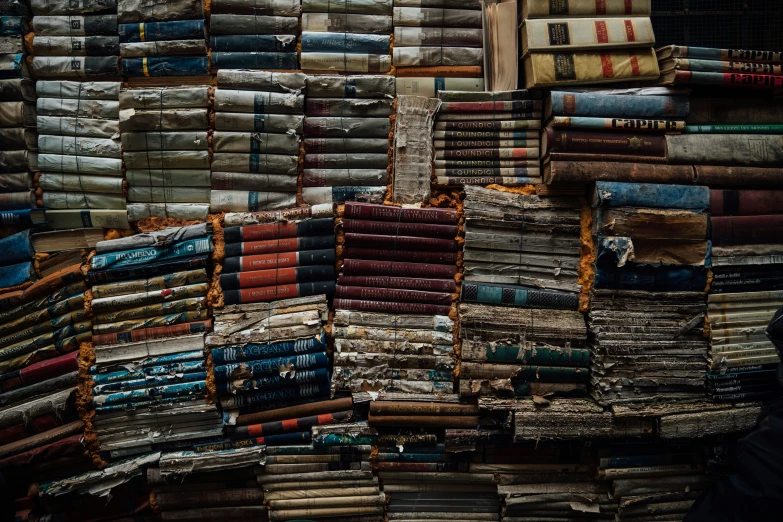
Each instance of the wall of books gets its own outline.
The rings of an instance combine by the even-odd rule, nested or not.
[[[675,45],[657,46],[650,0],[81,0],[0,0],[0,440],[0,472],[18,521],[218,521],[451,522],[682,521],[694,502],[731,467],[734,444],[775,406],[779,356],[764,331],[783,298],[783,49],[737,50]]]

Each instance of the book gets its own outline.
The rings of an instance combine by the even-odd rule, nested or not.
[[[278,268],[271,270],[250,271],[221,274],[220,278],[221,286],[224,291],[245,288],[270,287],[300,283],[309,283],[334,280],[334,268],[330,265],[317,265],[304,267],[288,268]]]
[[[87,228],[83,229],[75,229],[33,234],[31,238],[32,245],[36,252],[56,252],[65,250],[86,249],[91,249],[95,247],[99,241],[103,241],[104,237],[104,233],[102,228]]]
[[[22,210],[6,210],[0,211],[0,224],[8,226],[16,226],[20,225],[29,226],[34,226],[41,225],[46,223],[46,213],[45,209],[24,209]]]
[[[518,9],[516,0],[509,1],[485,0],[482,4],[482,18],[484,82],[488,91],[504,91],[518,89],[519,44],[517,34],[518,25],[517,20]]]
[[[678,85],[682,84],[705,85],[722,85],[732,87],[779,88],[783,86],[783,76],[733,72],[731,73],[675,70],[662,73],[659,80],[662,85]]]
[[[605,130],[629,132],[651,132],[655,133],[662,132],[700,132],[696,130],[688,130],[699,128],[703,126],[687,126],[685,121],[662,119],[643,119],[609,118],[578,116],[552,116],[547,123],[550,127],[559,128]]]
[[[224,272],[226,273],[254,271],[272,268],[287,268],[301,266],[324,265],[330,265],[336,262],[334,249],[320,250],[304,251],[268,254],[234,257],[226,258],[223,264]]]
[[[708,187],[663,184],[627,183],[605,181],[596,181],[592,196],[592,207],[641,207],[671,209],[681,209],[697,211],[705,211],[711,208],[711,198],[714,191],[710,191]]]
[[[774,214],[782,212],[779,203],[783,197],[783,191],[751,190],[722,190],[714,189],[709,191],[709,211],[712,216],[733,215],[745,215]]]
[[[637,163],[570,161],[551,161],[543,165],[543,177],[545,183],[585,183],[595,181],[610,181],[648,183],[679,183],[689,185],[694,183],[694,167],[687,165],[668,165]]]
[[[734,61],[747,62],[758,62],[776,64],[783,63],[783,53],[774,51],[763,51],[728,49],[722,49],[687,46],[670,45],[657,50],[657,55],[660,60],[665,60],[671,58],[686,58],[706,60]]]
[[[783,158],[780,154],[783,137],[776,135],[713,134],[685,134],[676,136],[670,135],[665,137],[666,141],[666,153],[668,160],[672,163],[723,165],[767,166],[777,166],[783,164]]]
[[[690,107],[690,102],[687,96],[678,95],[668,96],[641,96],[584,92],[551,91],[550,96],[546,98],[544,111],[547,118],[551,116],[585,116],[611,118],[617,117],[626,118],[662,118],[683,119],[689,115]]]
[[[546,154],[552,152],[575,153],[616,154],[627,154],[637,156],[653,156],[664,157],[667,152],[665,136],[640,135],[621,133],[602,133],[576,130],[572,131],[547,127],[541,135],[541,153]]]
[[[660,74],[654,51],[650,49],[649,51],[635,51],[627,53],[613,51],[603,54],[575,52],[557,53],[538,53],[529,55],[524,61],[526,88],[540,88],[560,85],[592,83],[606,83],[628,81],[657,80]]]
[[[640,48],[651,48],[656,44],[652,24],[649,17],[602,18],[544,19],[538,20],[534,19],[526,20],[521,29],[520,44],[523,58],[530,53],[541,52],[591,50],[597,51]]]
[[[720,73],[733,72],[770,75],[768,74],[776,75],[783,74],[783,65],[779,65],[764,63],[738,62],[730,61],[706,60],[679,58],[675,58],[662,61],[659,60],[659,66],[662,72],[667,73],[673,70],[716,72]]]
[[[651,12],[651,0],[606,0],[598,2],[591,0],[575,0],[547,2],[536,0],[521,0],[522,19],[571,17],[616,16],[649,16]]]

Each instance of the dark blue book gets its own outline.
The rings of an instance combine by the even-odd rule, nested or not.
[[[0,289],[11,288],[22,284],[28,281],[35,281],[37,277],[33,265],[32,261],[26,261],[24,262],[0,267]]]
[[[390,50],[390,35],[384,35],[328,32],[306,32],[302,32],[302,52],[358,53],[388,55]]]
[[[126,24],[119,24],[118,28],[120,43],[135,43],[149,41],[161,41],[180,40],[201,39],[205,39],[205,27],[204,20],[176,20],[178,21],[153,22]]]
[[[211,56],[212,61],[211,65],[213,69],[235,69],[239,68],[256,69],[265,69],[294,70],[298,68],[297,52],[213,52]]]
[[[20,210],[10,210],[0,211],[0,224],[8,226],[33,226],[46,224],[45,209],[24,209]]]
[[[210,47],[213,53],[234,52],[296,52],[296,36],[292,35],[212,35],[210,38]]]
[[[29,229],[0,239],[0,250],[3,254],[0,260],[0,266],[12,265],[27,261],[32,260],[35,254],[31,241]]]
[[[188,76],[209,75],[209,65],[207,56],[188,57],[174,56],[154,56],[142,58],[122,58],[122,71],[124,75],[132,77],[153,76],[151,77],[172,76]]]
[[[213,365],[219,366],[234,362],[252,361],[270,358],[275,358],[293,355],[312,353],[326,350],[325,334],[323,332],[317,336],[293,341],[283,341],[259,344],[260,343],[252,343],[241,346],[231,346],[213,349],[212,356]]]

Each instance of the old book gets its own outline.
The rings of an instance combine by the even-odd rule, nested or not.
[[[670,84],[677,85],[683,84],[706,85],[720,85],[744,87],[771,88],[778,88],[783,85],[783,77],[779,76],[759,74],[734,72],[730,73],[676,70],[661,73],[660,83],[664,85]]]
[[[556,20],[546,19],[538,20],[534,19],[526,20],[521,29],[521,48],[523,57],[529,53],[555,51],[599,50],[616,49],[650,48],[654,46],[655,39],[650,18],[638,17],[628,17],[626,18],[581,18]]]
[[[605,118],[581,116],[553,116],[548,122],[549,126],[556,128],[603,130],[630,132],[689,132],[688,127],[684,121],[656,119]],[[691,132],[698,132],[695,127]]]
[[[422,202],[429,197],[430,191],[432,144],[431,136],[435,113],[440,105],[440,101],[421,97],[403,96],[398,98],[395,138],[394,161],[395,168],[391,195],[393,200],[402,203]]]
[[[659,59],[663,60],[671,58],[689,58],[707,60],[735,61],[752,62],[782,63],[781,52],[765,51],[724,49],[696,47],[670,45],[657,50],[657,54]]]
[[[82,249],[89,249],[94,248],[97,243],[103,240],[103,229],[86,228],[34,234],[31,238],[33,248],[38,252],[53,252],[65,250]]]
[[[593,133],[586,131],[563,131],[547,126],[541,137],[541,147],[542,155],[551,152],[577,153],[581,152],[603,154],[628,154],[638,156],[665,156],[667,152],[665,138],[661,136],[654,136],[618,133]]]
[[[586,182],[603,180],[611,181],[647,183],[671,183],[694,184],[694,167],[687,165],[663,165],[636,163],[625,163],[613,162],[596,163],[573,161],[551,161],[543,166],[543,177],[545,183]]]
[[[592,82],[607,83],[625,81],[653,80],[659,78],[658,62],[652,49],[648,52],[633,52],[629,53],[611,52],[604,54],[580,53],[576,52],[572,53],[550,54],[544,53],[529,55],[524,62],[527,88],[537,88],[567,84],[576,84]]]
[[[690,134],[678,136],[666,136],[667,158],[673,163],[700,163],[754,166],[768,165],[772,166],[779,165],[783,160],[777,156],[779,136],[730,134]]]
[[[522,19],[535,18],[579,17],[589,17],[601,15],[610,16],[649,16],[651,12],[650,0],[608,0],[597,3],[591,0],[570,0],[566,2],[540,2],[536,0],[522,0]]]
[[[593,207],[639,207],[690,210],[700,212],[708,210],[711,205],[712,192],[707,187],[661,184],[627,183],[604,181],[596,181],[591,201]]]
[[[310,13],[304,12],[301,17],[301,31],[336,32],[368,34],[388,34],[392,33],[392,17],[387,15],[351,14],[334,12],[328,13]],[[296,24],[293,31],[296,32]]]

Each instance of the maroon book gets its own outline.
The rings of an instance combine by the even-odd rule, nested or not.
[[[711,240],[714,245],[731,245],[765,243],[779,243],[783,233],[783,214],[779,215],[739,216],[716,216],[711,218]]]
[[[427,208],[404,208],[388,205],[384,205],[356,202],[345,202],[343,218],[350,219],[360,219],[416,223],[430,223],[457,224],[457,211],[453,209]]]
[[[745,216],[783,213],[783,190],[720,190],[712,189],[710,193],[710,213],[714,216]]]
[[[458,227],[455,225],[447,225],[423,223],[413,223],[382,221],[375,221],[360,219],[343,219],[343,230],[348,233],[356,233],[378,235],[411,236],[453,239],[458,235]]]
[[[606,154],[665,157],[665,135],[638,134],[607,132],[575,131],[567,129],[558,129],[547,127],[542,135],[541,147],[542,155],[552,152],[573,153]]]
[[[371,301],[336,298],[334,300],[334,309],[340,309],[388,313],[426,314],[427,315],[441,315],[448,316],[451,307],[439,305],[420,303],[408,303],[381,301]]]
[[[340,274],[337,281],[338,285],[351,286],[376,287],[405,289],[435,292],[445,292],[452,293],[456,291],[456,282],[452,279],[428,279],[405,277],[375,276],[349,276],[344,274]]]
[[[453,279],[457,273],[457,267],[453,265],[448,265],[383,261],[376,261],[345,259],[343,266],[343,273],[347,275],[380,275],[404,277],[444,279]]]
[[[370,248],[344,247],[343,252],[344,259],[359,259],[403,262],[422,263],[445,264],[455,264],[458,259],[458,252],[438,252],[407,250],[375,249]]]
[[[395,301],[409,303],[426,303],[451,306],[452,300],[452,294],[448,293],[386,288],[371,287],[345,286],[337,285],[335,293],[335,298],[363,300],[364,301]]]

